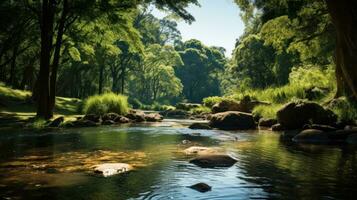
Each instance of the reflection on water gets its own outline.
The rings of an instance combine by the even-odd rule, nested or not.
[[[162,124],[151,124],[117,127],[106,127],[66,130],[54,133],[37,133],[7,132],[0,134],[0,199],[162,199],[344,199],[353,198],[357,193],[357,161],[356,147],[329,147],[308,145],[304,146],[287,143],[280,140],[278,134],[267,132],[227,132],[212,130],[191,130],[173,121],[169,121]],[[219,147],[239,160],[232,168],[202,169],[187,162],[192,156],[184,155],[183,150],[193,145]],[[92,171],[92,166],[98,164],[107,162],[121,162],[133,165],[135,170],[126,174],[104,178],[96,175]],[[200,193],[187,187],[200,182],[204,182],[212,186],[212,191],[205,193]],[[190,142],[182,143],[183,139]]]

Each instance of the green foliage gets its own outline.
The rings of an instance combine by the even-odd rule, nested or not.
[[[253,113],[254,116],[265,118],[276,118],[276,114],[279,109],[284,105],[282,104],[274,104],[270,105],[259,105],[254,108],[252,113]]]
[[[180,79],[183,85],[183,92],[184,98],[191,102],[201,102],[204,97],[210,96],[214,96],[221,95],[220,86],[220,82],[222,73],[225,68],[227,61],[224,55],[224,49],[217,47],[208,47],[204,45],[200,41],[192,39],[185,42],[181,44],[176,46],[176,49],[180,51],[180,55],[184,64],[180,67],[176,67],[175,71],[177,75]]]
[[[107,93],[105,94],[92,96],[86,99],[84,106],[83,112],[86,114],[97,114],[102,115],[106,113],[115,113],[120,114],[122,115],[127,113],[129,109],[128,101],[126,96],[114,94],[115,93]]]
[[[341,121],[352,122],[357,119],[357,106],[356,102],[352,102],[350,101],[345,97],[341,97],[331,101],[328,105],[328,108],[338,115],[338,119]]]
[[[193,114],[211,113],[209,112],[211,112],[211,108],[209,107],[204,106],[200,106],[196,108],[192,108],[189,112]]]
[[[300,67],[294,67],[291,72],[289,76],[289,80],[290,84],[294,85],[298,85],[306,87],[306,88],[315,86],[318,87],[333,89],[335,86],[335,80],[334,71],[332,67],[327,67],[325,70],[318,66],[314,65],[306,65],[308,66]]]
[[[203,103],[205,107],[212,108],[212,106],[224,100],[225,98],[226,100],[226,97],[212,96],[211,97],[207,97],[203,99]]]

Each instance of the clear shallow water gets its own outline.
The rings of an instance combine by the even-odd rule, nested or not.
[[[278,134],[265,131],[242,132],[235,132],[191,130],[181,125],[180,121],[171,121],[159,124],[151,124],[132,126],[88,128],[67,130],[51,133],[30,133],[2,131],[0,135],[0,199],[353,199],[357,194],[357,156],[355,147],[329,147],[308,145],[302,146],[284,142],[280,139]],[[220,147],[239,160],[232,168],[202,169],[187,162],[191,157],[184,155],[181,150],[193,145]],[[94,175],[91,170],[91,166],[107,162],[124,162],[134,165],[136,170],[129,173],[105,178]],[[204,182],[212,186],[212,191],[205,193],[200,193],[187,187],[200,182]],[[182,140],[191,140],[191,145],[182,144]],[[200,136],[193,136],[192,133],[200,133]]]

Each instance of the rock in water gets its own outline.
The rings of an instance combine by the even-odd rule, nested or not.
[[[163,120],[163,116],[157,113],[152,113],[148,114],[144,114],[146,115],[144,116],[146,121],[151,122],[159,122]]]
[[[315,124],[330,125],[336,123],[337,119],[337,115],[330,110],[324,108],[318,104],[311,102],[304,102],[292,102],[287,104],[281,109],[277,113],[277,117],[278,123],[280,123],[284,128],[289,129],[298,129],[302,128],[305,124],[309,124],[311,123]]]
[[[293,136],[293,140],[294,142],[305,143],[328,143],[330,140],[327,133],[323,131],[315,129],[307,129],[302,131],[294,137]]]
[[[206,129],[207,130],[212,129],[208,124],[200,123],[195,123],[191,124],[188,128],[193,129]]]
[[[125,173],[132,170],[134,168],[130,165],[125,163],[103,163],[105,164],[101,164],[93,166],[94,170],[95,173],[103,175],[105,177],[111,176],[123,173]]]
[[[58,127],[63,123],[64,119],[64,117],[62,116],[60,117],[59,117],[55,119],[48,124],[49,127]]]
[[[184,153],[188,155],[198,154],[199,155],[204,155],[213,154],[218,152],[218,149],[211,148],[207,147],[193,146],[191,147],[190,147],[184,150]]]
[[[237,160],[227,155],[203,155],[190,160],[189,162],[194,164],[200,167],[206,168],[223,167],[230,167],[236,163],[237,161]]]
[[[188,187],[192,189],[193,189],[202,193],[206,192],[211,191],[211,189],[212,187],[204,183],[199,183],[195,184],[191,186]]]
[[[212,127],[221,129],[226,130],[237,130],[241,129],[242,130],[249,129],[253,129],[256,127],[255,122],[252,115],[248,113],[246,113],[235,111],[229,111],[227,112],[218,113],[213,115],[212,115],[209,126],[210,125]]]
[[[277,120],[272,118],[266,119],[267,118],[262,118],[260,119],[259,120],[259,126],[264,127],[271,127],[276,124],[277,124]]]

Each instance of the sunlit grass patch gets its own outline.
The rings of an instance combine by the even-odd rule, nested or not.
[[[105,94],[92,96],[86,99],[85,103],[84,104],[83,112],[86,114],[97,114],[101,115],[106,113],[110,113],[125,114],[129,111],[129,106],[128,101],[126,96],[114,94],[115,93],[107,93]]]

